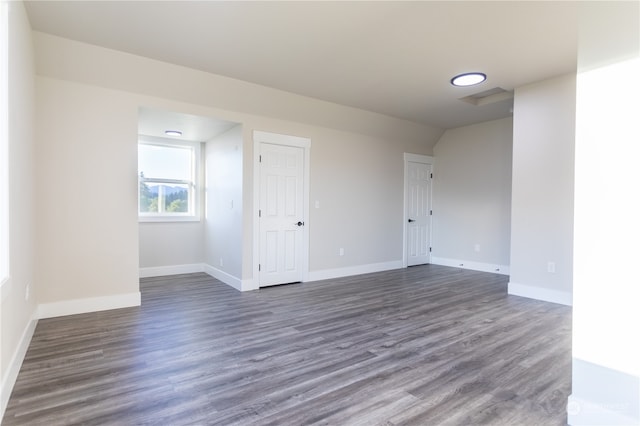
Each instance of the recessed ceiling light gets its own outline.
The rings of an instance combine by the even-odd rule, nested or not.
[[[487,79],[485,73],[473,72],[471,73],[466,73],[458,75],[451,79],[451,85],[458,86],[462,87],[475,85],[483,82]]]
[[[178,137],[182,136],[182,132],[177,130],[166,130],[165,133],[165,135],[170,136]]]

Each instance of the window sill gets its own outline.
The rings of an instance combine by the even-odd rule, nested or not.
[[[159,223],[188,222],[200,222],[200,217],[196,216],[139,216],[139,223]]]

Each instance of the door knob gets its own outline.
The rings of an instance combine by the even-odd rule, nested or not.
[[[300,221],[298,221],[298,222],[293,225],[302,226],[304,225],[304,222]]]
[[[412,219],[408,219],[409,224],[410,223],[414,222],[416,221]]]

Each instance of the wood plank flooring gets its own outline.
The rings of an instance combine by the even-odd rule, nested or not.
[[[40,320],[3,419],[3,425],[310,425],[566,425],[565,404],[570,391],[571,335],[571,308],[563,306],[506,295],[507,277],[432,265],[333,280],[268,288],[243,294],[204,274],[141,279],[142,307]]]

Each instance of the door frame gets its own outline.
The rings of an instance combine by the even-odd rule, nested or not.
[[[311,141],[309,138],[273,133],[263,131],[253,130],[253,137],[253,239],[253,288],[260,288],[260,275],[258,270],[260,262],[260,234],[259,229],[260,185],[260,147],[262,143],[277,145],[303,148],[303,221],[305,225],[301,228],[303,233],[302,240],[302,252],[300,257],[302,274],[302,282],[308,281],[309,271],[309,189],[310,153]]]
[[[409,184],[408,167],[408,162],[427,164],[431,166],[433,173],[434,157],[418,154],[413,154],[404,152],[404,188],[403,211],[403,253],[402,260],[403,268],[408,268],[408,254],[407,247],[408,235],[407,237],[408,228],[407,224],[408,218],[407,204],[408,200],[408,188]],[[433,232],[433,219],[430,215],[429,222],[429,246],[431,247]],[[433,189],[433,180],[430,193],[429,202],[430,209],[432,209]],[[431,252],[429,252],[429,263],[431,263]]]

